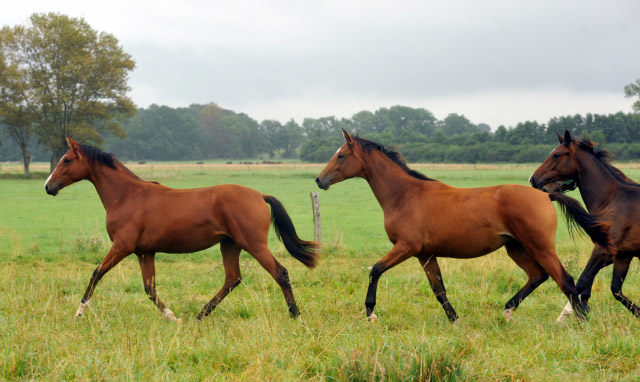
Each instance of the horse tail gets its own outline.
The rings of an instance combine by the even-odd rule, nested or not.
[[[565,217],[570,234],[573,236],[573,232],[577,230],[577,226],[583,229],[593,242],[601,246],[606,253],[613,255],[617,252],[617,250],[610,235],[611,222],[602,220],[595,216],[588,213],[577,200],[561,193],[549,193],[550,200],[558,202]]]
[[[318,250],[322,244],[312,241],[306,241],[299,238],[290,217],[281,202],[272,196],[264,195],[263,198],[271,207],[271,221],[274,226],[277,237],[281,240],[288,252],[295,258],[310,268],[314,268],[320,255]]]

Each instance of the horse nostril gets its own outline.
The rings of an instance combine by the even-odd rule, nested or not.
[[[320,185],[320,181],[319,177],[317,177],[316,176],[315,181],[318,186]]]
[[[532,175],[529,179],[530,184],[535,187],[535,179]]]
[[[48,185],[45,184],[45,191],[48,192],[49,188],[48,189]]]

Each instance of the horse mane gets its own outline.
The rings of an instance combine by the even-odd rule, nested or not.
[[[597,146],[597,143],[586,138],[580,138],[573,140],[580,148],[594,156],[616,180],[624,184],[634,186],[640,187],[640,184],[634,181],[627,176],[619,169],[615,167],[611,164],[615,156],[610,152]]]
[[[141,180],[138,176],[131,171],[118,160],[113,153],[107,153],[96,147],[77,142],[79,146],[84,158],[89,161],[95,164],[104,165],[113,169],[118,169],[117,164],[120,164],[120,167],[127,173],[131,175],[137,179]]]
[[[386,147],[379,143],[357,136],[353,137],[361,146],[364,151],[369,152],[373,149],[381,152],[396,164],[402,168],[406,173],[415,178],[422,180],[428,181],[432,181],[435,179],[430,178],[418,171],[410,169],[407,165],[405,160],[401,153],[393,149]]]

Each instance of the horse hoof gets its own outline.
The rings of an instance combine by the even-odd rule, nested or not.
[[[512,320],[512,316],[514,309],[512,308],[508,308],[503,311],[503,317],[505,318],[506,322],[510,322]]]
[[[376,316],[373,312],[368,318],[368,321],[371,322],[375,322],[377,319],[377,314]]]

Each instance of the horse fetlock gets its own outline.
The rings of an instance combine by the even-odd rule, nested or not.
[[[369,322],[375,322],[377,319],[378,318],[376,314],[372,312],[367,318]]]
[[[84,303],[81,302],[77,311],[76,312],[74,317],[79,318],[77,317],[82,317],[84,311],[89,304],[88,302]]]

